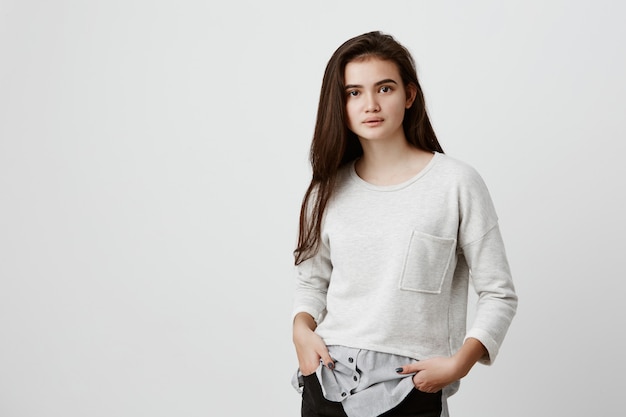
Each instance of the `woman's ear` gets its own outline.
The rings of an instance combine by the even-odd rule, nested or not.
[[[407,95],[405,106],[406,109],[409,109],[412,105],[416,97],[417,91],[417,87],[413,84],[411,83],[406,86],[406,97]]]

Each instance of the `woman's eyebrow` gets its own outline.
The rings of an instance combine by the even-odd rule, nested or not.
[[[374,85],[377,86],[384,84],[392,83],[397,85],[397,83],[395,80],[391,79],[385,79],[375,83]],[[362,85],[354,84],[350,84],[345,86],[345,89],[358,88],[363,88],[363,86]]]

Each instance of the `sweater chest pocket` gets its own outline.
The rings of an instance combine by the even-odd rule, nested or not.
[[[417,231],[413,231],[405,259],[400,282],[400,289],[426,293],[439,294],[442,290],[443,283],[456,250],[456,239],[452,238],[444,238],[431,235]]]

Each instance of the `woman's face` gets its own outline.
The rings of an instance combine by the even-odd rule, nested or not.
[[[348,128],[358,136],[361,141],[366,140],[378,141],[392,139],[405,138],[402,126],[405,110],[411,106],[415,98],[416,93],[414,88],[405,89],[397,66],[394,62],[373,57],[362,60],[349,62],[346,66],[344,74]]]

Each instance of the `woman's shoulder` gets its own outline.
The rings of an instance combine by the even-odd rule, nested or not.
[[[461,172],[462,173],[470,171],[475,171],[475,168],[469,163],[455,156],[449,155],[451,154],[437,153],[435,155],[438,159],[438,164],[441,165],[447,169],[453,171]]]
[[[482,177],[476,168],[468,162],[449,155],[440,153],[442,154],[436,154],[437,159],[437,167],[441,175],[446,175],[457,181],[478,181],[482,182]]]
[[[476,168],[471,164],[454,157],[441,155],[441,177],[448,177],[447,186],[456,190],[462,205],[469,207],[481,207],[481,210],[487,210],[492,213],[494,218],[496,218],[490,193],[487,185],[483,178]],[[447,182],[442,179],[442,183]]]

